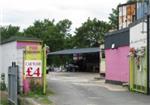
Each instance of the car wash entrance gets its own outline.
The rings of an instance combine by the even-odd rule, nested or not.
[[[70,49],[64,50],[48,53],[48,57],[59,55],[64,56],[72,56],[72,60],[73,58],[72,62],[66,62],[68,63],[64,65],[67,70],[67,71],[80,72],[93,72],[97,73],[96,72],[98,73],[100,70],[100,48],[98,47],[96,48],[86,48]]]
[[[73,60],[75,65],[77,65],[77,67],[76,71],[79,72],[99,72],[99,53],[90,53],[92,54],[88,53],[86,54],[73,54]]]

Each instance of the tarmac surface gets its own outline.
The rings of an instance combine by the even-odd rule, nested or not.
[[[127,87],[120,86],[116,85],[108,84],[105,83],[104,79],[97,79],[95,78],[99,78],[99,74],[93,73],[82,73],[54,72],[50,72],[47,76],[48,83],[48,87],[54,92],[54,95],[49,97],[49,99],[53,101],[54,105],[150,105],[150,96],[144,95],[145,94],[135,93],[129,92]]]

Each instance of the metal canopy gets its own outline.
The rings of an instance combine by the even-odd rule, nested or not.
[[[84,48],[72,49],[68,49],[54,52],[48,53],[48,55],[63,55],[76,54],[89,53],[95,53],[100,52],[100,48],[98,47],[94,47],[96,48]]]

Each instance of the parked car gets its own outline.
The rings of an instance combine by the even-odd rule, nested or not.
[[[48,74],[50,72],[54,71],[54,67],[50,66],[49,65],[46,69],[46,73]]]
[[[49,67],[46,67],[46,74],[50,73],[49,72]]]
[[[61,72],[62,71],[61,67],[54,67],[54,72]]]
[[[79,66],[75,64],[71,63],[70,64],[66,64],[65,67],[67,72],[76,72],[79,68]]]

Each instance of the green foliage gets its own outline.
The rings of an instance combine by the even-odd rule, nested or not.
[[[38,82],[33,81],[35,80],[31,80],[30,83],[30,91],[32,92],[29,93],[30,95],[35,94],[39,95],[43,94],[43,90],[42,92],[43,88],[43,86]]]
[[[92,21],[89,17],[87,20],[87,21],[82,24],[82,26],[76,29],[74,38],[75,42],[74,43],[76,44],[73,44],[77,47],[96,47],[100,45],[100,44],[104,42],[104,34],[110,29],[110,25],[107,23],[103,21],[97,20],[95,17]]]
[[[46,94],[44,94],[41,92],[42,90],[40,86],[35,87],[35,86],[37,83],[36,84],[33,80],[29,83],[34,85],[31,85],[32,91],[28,94],[24,95],[26,94],[21,94],[22,97],[28,97],[34,100],[38,103],[42,105],[53,105],[53,102],[49,99],[49,95],[50,96],[54,95],[54,92],[50,90],[50,87],[49,89],[47,85],[46,90]],[[24,100],[21,99],[19,100],[20,104],[19,105],[21,104],[22,105],[24,104]],[[38,91],[33,90],[35,89]]]
[[[51,52],[60,50],[65,49],[80,47],[96,47],[100,45],[100,44],[104,42],[104,34],[111,28],[109,24],[107,22],[101,21],[95,18],[93,19],[88,18],[86,22],[83,23],[81,27],[76,28],[75,35],[72,35],[70,31],[71,30],[70,28],[72,24],[72,23],[70,20],[66,19],[55,22],[55,20],[43,19],[45,20],[37,20],[31,25],[27,28],[22,31],[24,32],[19,32],[19,27],[8,25],[10,26],[5,27],[1,27],[1,30],[2,40],[9,38],[9,37],[18,35],[30,37],[35,37],[41,39],[45,45],[49,46]],[[52,62],[57,65],[61,65],[65,63],[67,60],[71,60],[71,57],[68,57],[52,56],[48,58],[48,64],[49,66]]]
[[[6,89],[6,84],[4,82],[0,82],[0,90],[5,91]]]
[[[63,49],[64,47],[65,38],[71,34],[67,33],[69,32],[71,24],[71,21],[70,21],[66,19],[63,20],[58,22],[56,25],[54,20],[51,21],[47,19],[46,19],[42,21],[38,20],[34,22],[33,26],[31,26],[24,30],[24,35],[29,36],[31,36],[39,38],[44,41],[44,43],[48,45],[50,47],[50,51],[54,51]]]
[[[0,27],[0,31],[1,39],[2,41],[11,37],[12,36],[20,35],[23,33],[19,32],[19,27],[18,26],[14,26],[10,25],[5,27]]]
[[[118,20],[119,12],[117,8],[115,10],[113,7],[112,12],[111,14],[110,12],[108,19],[109,17],[109,23],[111,26],[111,28],[112,30],[117,29],[118,25]]]
[[[51,52],[64,49],[67,48],[72,48],[72,44],[68,43],[71,42],[72,38],[71,34],[70,33],[70,29],[72,22],[70,20],[66,19],[62,20],[57,23],[56,24],[54,20],[51,20],[53,21],[46,19],[42,21],[38,20],[33,23],[33,25],[24,30],[24,35],[27,36],[31,36],[39,38],[44,41],[42,42],[49,46]],[[55,56],[53,57],[48,58],[48,64],[50,64],[52,62],[58,65],[61,65],[63,63],[60,59],[60,58]]]
[[[61,34],[66,38],[71,36],[72,35],[68,32],[70,32],[70,28],[72,24],[72,22],[70,20],[66,19],[59,21],[56,25],[56,26],[58,29],[60,34]]]
[[[8,100],[7,99],[3,100],[5,99],[1,100],[0,104],[3,105],[8,105]]]

